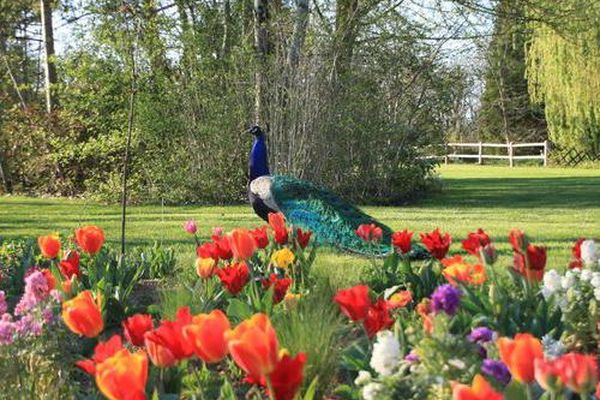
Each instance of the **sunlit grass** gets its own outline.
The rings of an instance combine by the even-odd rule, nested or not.
[[[518,227],[529,233],[535,241],[549,247],[549,265],[562,266],[567,263],[572,242],[579,236],[600,237],[600,171],[591,169],[572,169],[552,168],[451,165],[441,167],[439,172],[444,184],[443,190],[414,203],[400,207],[365,207],[366,211],[395,229],[407,228],[416,232],[428,231],[438,226],[455,236],[453,247],[457,251],[461,240],[468,232],[480,227],[485,228],[498,243],[500,252],[504,256],[499,265],[509,264],[509,249],[505,238],[511,228]],[[185,206],[165,207],[159,205],[129,206],[127,225],[127,238],[130,245],[148,244],[156,241],[177,247],[181,264],[193,266],[193,241],[181,228],[183,221],[191,218],[199,222],[201,235],[207,239],[213,226],[221,226],[228,230],[239,225],[249,227],[262,223],[247,205],[220,207]],[[27,198],[20,197],[0,197],[0,236],[8,238],[34,237],[49,231],[58,231],[68,235],[76,225],[91,223],[100,225],[106,230],[108,241],[113,244],[119,243],[120,209],[117,205],[108,206],[84,200]],[[345,285],[358,279],[360,268],[366,261],[325,249],[320,252],[315,267],[316,273],[329,275],[334,285]]]

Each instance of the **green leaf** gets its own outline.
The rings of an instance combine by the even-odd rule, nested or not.
[[[316,396],[316,392],[318,380],[318,376],[316,376],[312,381],[308,388],[303,397],[303,400],[314,400],[315,396]]]
[[[232,386],[228,380],[226,379],[221,387],[219,396],[218,400],[236,400],[235,392],[234,391]]]
[[[229,300],[229,304],[227,308],[227,315],[234,320],[241,321],[248,318],[252,316],[253,312],[249,305],[239,300],[234,298]]]
[[[526,386],[520,383],[513,379],[510,384],[506,387],[505,392],[505,398],[512,400],[527,400],[527,395]]]

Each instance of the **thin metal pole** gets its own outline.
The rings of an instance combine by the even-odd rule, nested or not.
[[[131,82],[129,102],[128,121],[126,145],[123,160],[122,194],[121,230],[121,261],[125,255],[126,239],[126,219],[127,197],[127,187],[129,156],[130,152],[132,132],[134,119],[135,105],[136,85],[137,75],[135,57],[135,44],[132,38],[131,49]]]

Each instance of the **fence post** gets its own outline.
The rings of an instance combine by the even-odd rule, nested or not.
[[[448,155],[448,145],[449,144],[445,143],[444,148],[444,161],[445,165],[448,165],[449,158]]]
[[[508,145],[508,149],[509,163],[510,167],[512,167],[514,166],[513,153],[513,143],[511,140]]]
[[[544,141],[543,152],[543,156],[544,158],[543,163],[544,167],[547,167],[548,163],[548,159],[549,147],[548,139]]]
[[[483,164],[483,156],[482,158],[483,152],[483,144],[480,140],[479,144],[478,157],[478,164],[481,165]]]

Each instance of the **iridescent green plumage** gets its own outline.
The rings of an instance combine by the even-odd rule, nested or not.
[[[287,176],[274,175],[272,179],[271,193],[280,210],[291,224],[311,230],[318,243],[330,245],[352,252],[367,255],[383,256],[391,251],[391,240],[392,230],[385,225],[363,212],[357,207],[346,202],[336,195],[312,183]],[[356,235],[356,229],[362,224],[374,224],[380,227],[384,233],[382,239],[378,244],[364,242]],[[414,256],[420,258],[424,250],[421,248]]]

